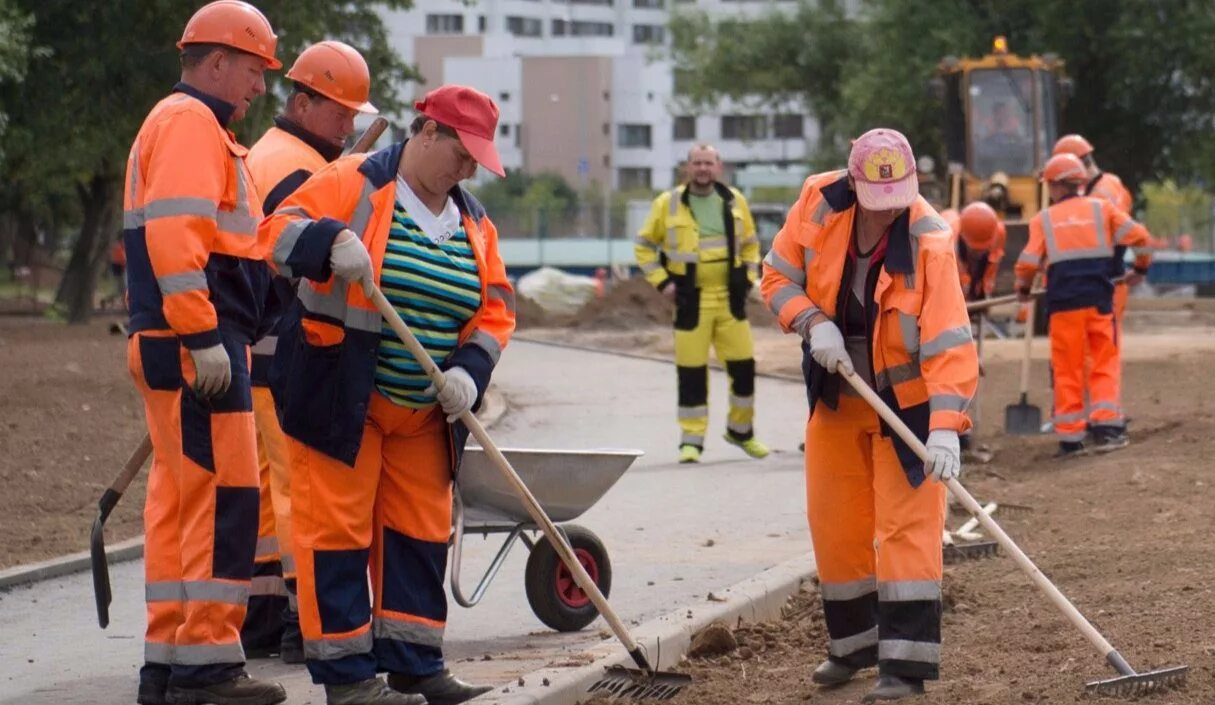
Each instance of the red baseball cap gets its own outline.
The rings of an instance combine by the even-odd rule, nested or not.
[[[468,86],[449,84],[432,90],[413,106],[421,114],[455,130],[462,144],[479,164],[500,177],[506,176],[494,143],[499,115],[499,108],[488,95]]]

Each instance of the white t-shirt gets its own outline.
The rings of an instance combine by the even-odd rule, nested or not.
[[[461,224],[459,211],[452,198],[448,196],[441,213],[436,215],[421,201],[402,176],[398,175],[396,182],[396,194],[400,204],[428,238],[435,244],[441,244],[454,236]]]

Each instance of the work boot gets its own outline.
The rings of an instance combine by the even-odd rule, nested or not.
[[[837,686],[848,682],[858,670],[827,658],[813,672],[811,678],[814,683],[825,686]]]
[[[287,664],[300,664],[305,663],[305,659],[302,636],[298,622],[288,622],[284,622],[284,627],[279,650],[280,659]]]
[[[276,705],[286,700],[286,692],[281,684],[253,679],[246,672],[234,679],[199,687],[186,687],[171,685],[166,693],[166,702],[170,705]]]
[[[696,463],[700,463],[701,450],[696,446],[688,444],[680,445],[679,462],[683,464]]]
[[[428,676],[413,676],[397,673],[389,673],[388,684],[396,691],[421,695],[429,705],[457,705],[490,691],[494,687],[473,685],[456,678],[448,669]]]
[[[767,457],[770,451],[766,446],[753,437],[746,440],[741,440],[734,437],[729,433],[725,433],[724,438],[727,442],[740,448],[753,459],[761,459]]]
[[[1087,454],[1087,449],[1083,442],[1079,441],[1060,441],[1058,450],[1053,457],[1061,459],[1081,456]]]
[[[427,705],[427,700],[423,696],[398,692],[389,687],[384,681],[374,677],[351,684],[325,685],[327,705]]]
[[[876,686],[862,698],[862,702],[867,703],[878,701],[890,701],[925,693],[923,680],[890,675],[880,674]]]
[[[1124,448],[1129,445],[1129,439],[1125,432],[1122,428],[1110,426],[1097,426],[1092,429],[1094,440],[1093,450],[1098,453],[1105,453]]]
[[[137,704],[142,705],[166,705],[166,695],[170,674],[170,668],[166,666],[146,664],[140,670],[140,680],[137,693]]]

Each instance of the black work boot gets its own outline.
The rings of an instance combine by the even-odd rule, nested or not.
[[[890,701],[925,693],[923,680],[890,675],[879,674],[876,686],[862,698],[862,702],[867,703],[879,701]]]
[[[137,704],[142,705],[166,705],[166,696],[171,670],[168,665],[156,664],[145,664],[140,671],[140,678],[137,695]]]
[[[1114,426],[1097,426],[1092,429],[1094,440],[1093,450],[1098,453],[1105,453],[1124,448],[1129,445],[1129,439],[1123,428]]]
[[[166,702],[170,705],[276,705],[286,700],[286,693],[281,684],[253,679],[245,672],[234,679],[204,686],[196,687],[170,686],[167,692]]]
[[[429,705],[457,705],[492,690],[493,686],[482,686],[469,684],[458,679],[448,669],[428,676],[411,676],[392,672],[388,676],[388,685],[401,693],[412,693],[422,695]]]
[[[427,700],[420,695],[397,692],[378,678],[372,678],[351,684],[325,685],[327,705],[427,705]]]
[[[838,686],[847,682],[854,676],[858,669],[827,659],[820,664],[813,672],[811,678],[814,683],[825,686]]]
[[[1087,454],[1087,449],[1083,442],[1079,441],[1060,441],[1058,449],[1054,456],[1056,458],[1063,458],[1078,457]]]
[[[305,663],[305,659],[302,635],[298,622],[285,621],[279,651],[281,660],[287,664],[300,664]]]

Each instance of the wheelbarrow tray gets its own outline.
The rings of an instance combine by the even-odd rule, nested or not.
[[[502,452],[553,522],[570,521],[580,516],[597,502],[619,479],[643,452],[639,450],[560,450],[503,448]],[[456,481],[464,508],[464,525],[529,523],[532,519],[511,486],[481,447],[471,446],[465,450]]]

